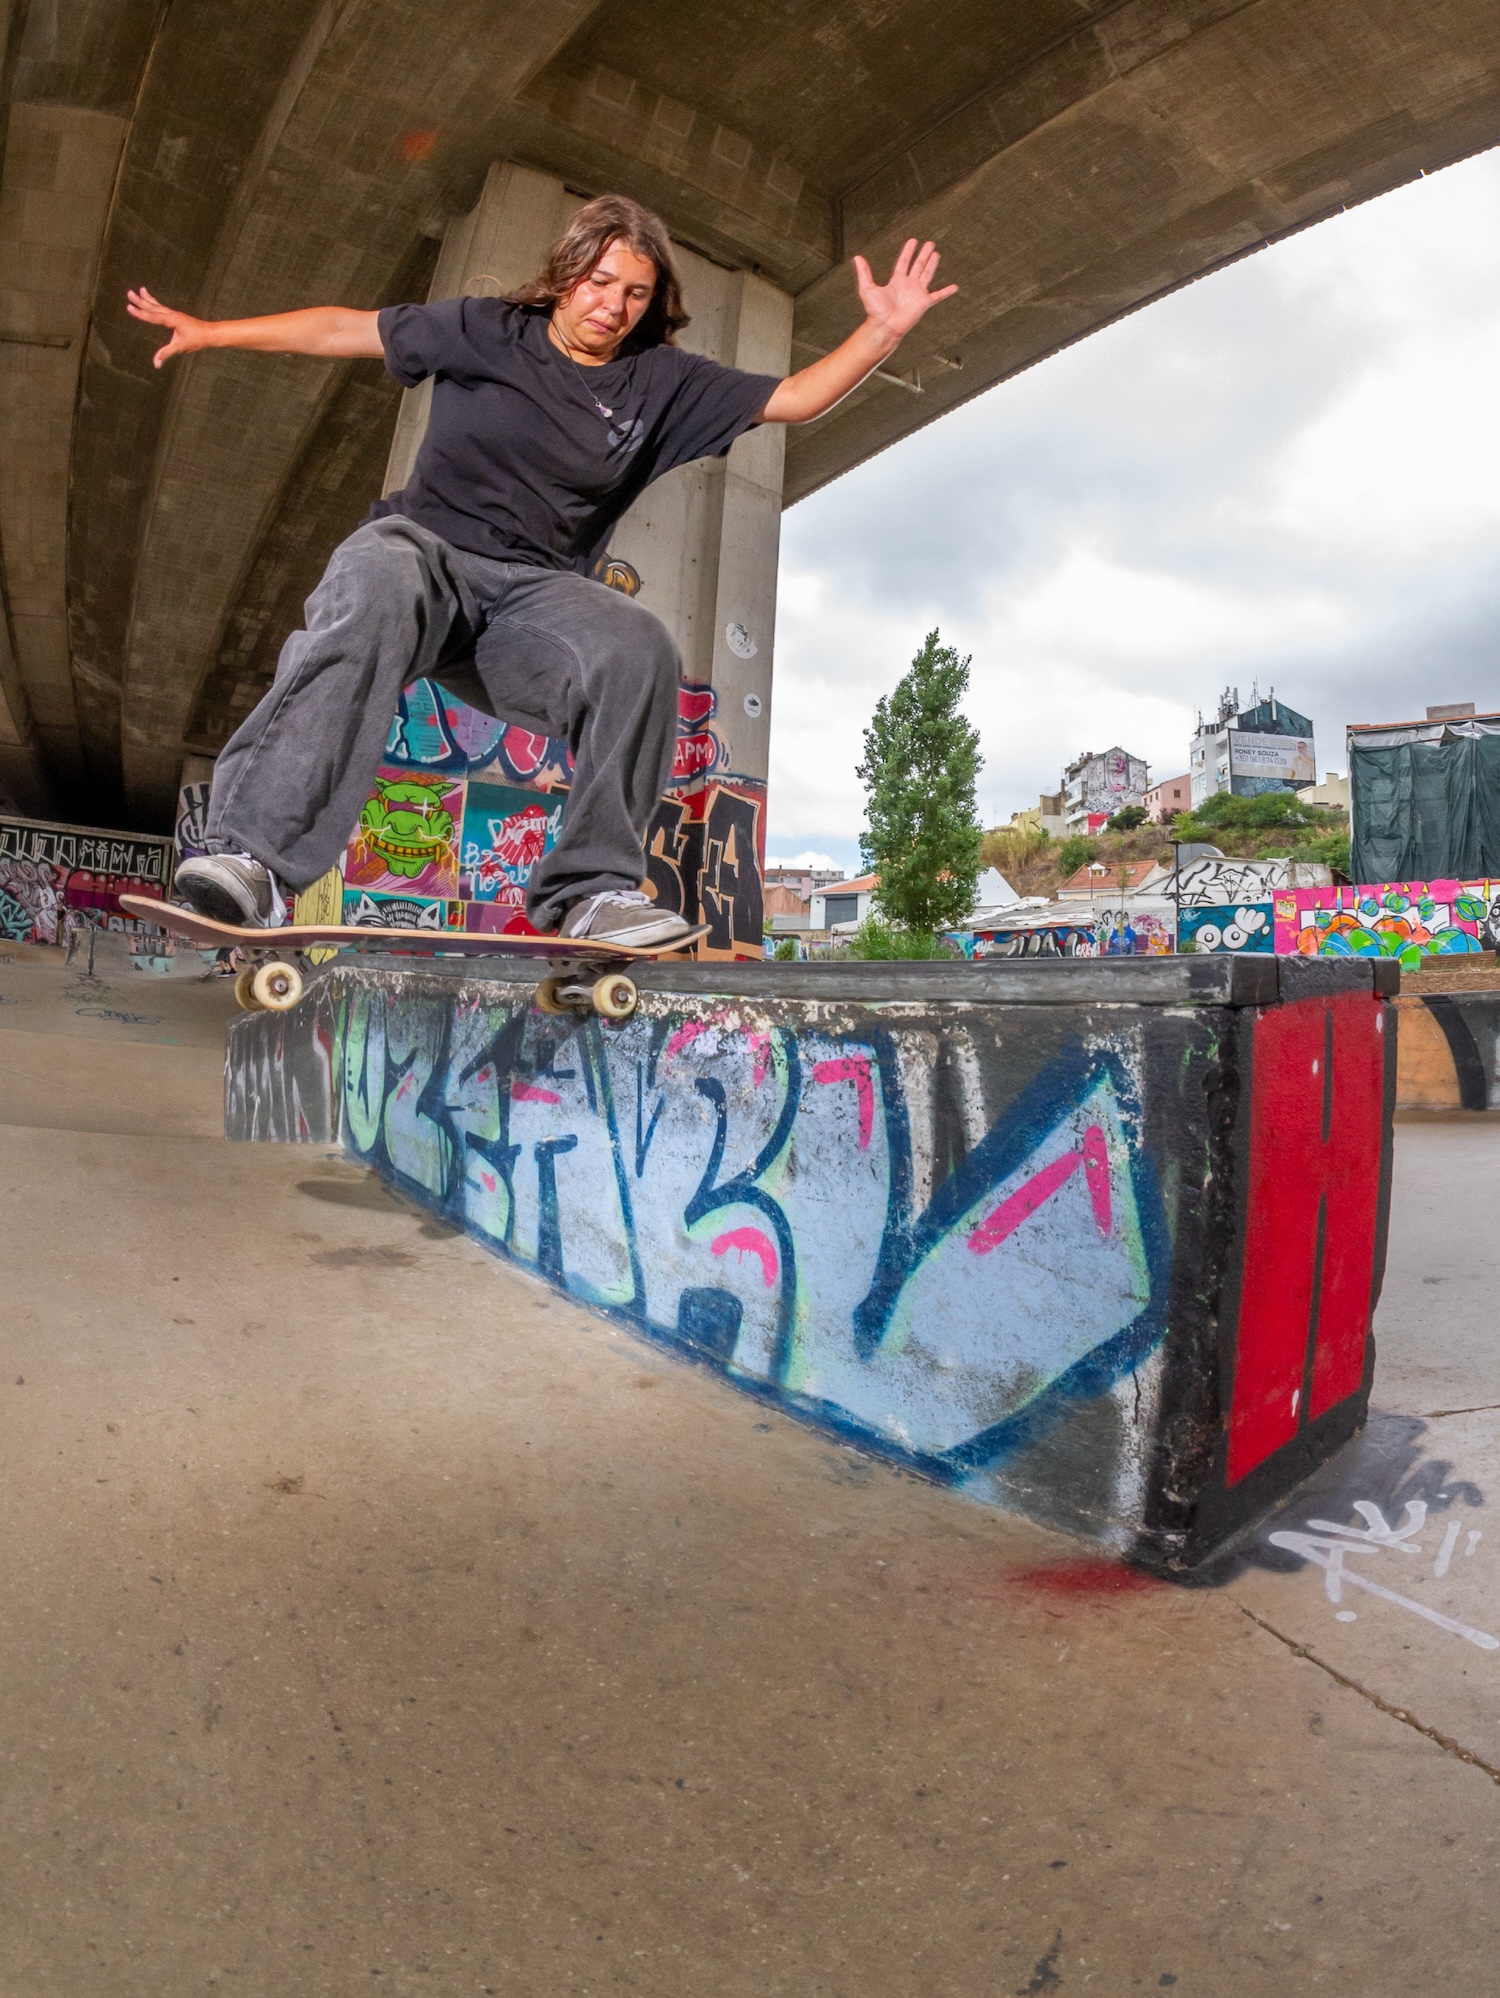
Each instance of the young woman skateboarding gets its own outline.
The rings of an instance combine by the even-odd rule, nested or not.
[[[687,320],[665,225],[631,200],[607,194],[582,206],[533,283],[509,298],[463,297],[372,311],[319,307],[237,321],[201,321],[132,290],[130,314],[171,331],[154,364],[204,348],[229,347],[332,358],[380,358],[405,387],[434,378],[430,419],[411,479],[337,548],[306,606],[306,627],[287,638],[271,689],[219,754],[213,779],[206,853],[178,867],[175,892],[205,916],[268,927],[286,921],[284,891],[305,888],[337,861],[371,787],[402,687],[427,675],[475,698],[474,675],[496,717],[568,741],[575,762],[558,843],[532,871],[527,912],[537,930],[649,948],[690,927],[643,894],[644,834],[670,773],[677,718],[678,653],[663,623],[636,602],[590,577],[617,520],[651,481],[691,460],[720,455],[757,422],[806,423],[827,411],[885,360],[931,305],[957,288],[931,289],[939,257],[931,244],[906,243],[884,287],[854,258],[865,323],[832,353],[783,381],[718,365],[674,344]]]

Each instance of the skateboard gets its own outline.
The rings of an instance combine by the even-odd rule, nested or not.
[[[267,930],[222,923],[170,902],[129,894],[120,896],[121,911],[134,918],[147,920],[204,948],[231,949],[240,965],[234,984],[235,1001],[245,1010],[289,1011],[301,999],[305,980],[294,958],[322,948],[426,950],[468,956],[495,956],[539,960],[553,968],[538,982],[536,1002],[543,1012],[554,1014],[591,1010],[612,1021],[630,1018],[638,1002],[637,988],[622,966],[678,954],[709,933],[704,924],[665,944],[646,948],[584,940],[581,948],[560,938],[325,924],[293,924]]]

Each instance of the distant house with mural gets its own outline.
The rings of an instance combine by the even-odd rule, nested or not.
[[[1117,745],[1103,753],[1085,752],[1068,765],[1064,772],[1062,789],[1066,829],[1070,833],[1097,832],[1112,815],[1129,806],[1142,804],[1149,785],[1149,765]]]

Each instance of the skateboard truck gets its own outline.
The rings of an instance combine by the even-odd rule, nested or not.
[[[578,1010],[592,1010],[608,1020],[629,1019],[636,1009],[639,995],[633,980],[616,969],[590,978],[590,966],[581,967],[546,977],[536,986],[536,1004],[546,1014],[559,1015]]]

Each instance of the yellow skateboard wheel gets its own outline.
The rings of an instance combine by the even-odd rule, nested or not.
[[[260,1010],[260,1005],[253,992],[252,987],[255,974],[255,966],[245,966],[239,970],[234,979],[233,992],[236,1003],[243,1010],[249,1011]]]
[[[296,1005],[302,996],[303,986],[301,976],[296,967],[281,960],[273,960],[260,966],[254,971],[251,983],[251,993],[260,1006],[273,1011],[289,1010]]]
[[[638,1002],[638,993],[632,979],[620,973],[610,973],[598,979],[592,989],[592,1002],[597,1013],[608,1019],[621,1020],[629,1018],[635,1012]]]

